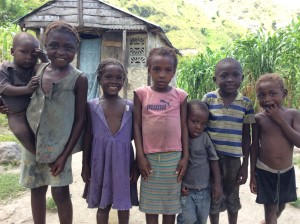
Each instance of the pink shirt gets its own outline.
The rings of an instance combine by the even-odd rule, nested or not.
[[[177,88],[173,88],[168,92],[163,93],[154,91],[149,86],[136,89],[135,91],[142,105],[142,135],[143,149],[145,154],[163,152],[178,151],[182,151],[181,136],[181,130],[180,107],[181,103],[187,98],[188,94],[182,90]]]

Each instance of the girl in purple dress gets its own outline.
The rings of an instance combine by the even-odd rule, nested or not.
[[[97,80],[102,89],[103,94],[100,98],[92,100],[88,103],[87,110],[87,123],[84,138],[82,177],[86,185],[84,194],[89,208],[98,208],[97,215],[97,223],[108,224],[109,212],[111,208],[118,210],[119,224],[129,224],[129,210],[132,205],[138,205],[136,183],[138,178],[136,166],[134,166],[133,151],[131,143],[132,137],[132,117],[133,105],[131,101],[123,99],[118,95],[123,86],[126,75],[124,67],[118,60],[109,58],[102,61],[99,65],[97,71]]]

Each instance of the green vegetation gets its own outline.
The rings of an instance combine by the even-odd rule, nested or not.
[[[289,93],[285,101],[287,107],[300,108],[300,104],[299,100],[300,94],[300,83],[296,81],[300,79],[300,67],[299,63],[300,57],[300,35],[299,31],[300,25],[300,16],[297,20],[293,21],[286,27],[276,30],[274,33],[266,32],[261,28],[257,33],[250,33],[245,37],[234,41],[229,45],[219,50],[212,50],[208,47],[205,52],[193,57],[185,57],[181,59],[178,68],[178,85],[189,93],[191,99],[196,98],[201,99],[205,93],[216,88],[212,81],[212,77],[214,73],[214,67],[219,60],[225,57],[233,57],[240,61],[243,67],[244,77],[243,85],[241,89],[242,93],[249,97],[254,103],[256,110],[258,107],[256,100],[254,87],[257,79],[261,74],[275,72],[282,75]]]
[[[300,198],[299,198],[295,201],[290,203],[291,205],[297,208],[300,208]]]
[[[147,21],[155,23],[162,27],[175,47],[179,49],[197,49],[201,51],[205,51],[207,47],[213,50],[226,46],[228,42],[238,39],[243,36],[249,29],[253,30],[257,29],[261,26],[268,31],[276,30],[278,24],[282,23],[286,24],[290,22],[291,18],[296,17],[297,11],[282,5],[276,4],[271,0],[252,0],[254,1],[240,0],[233,1],[227,0],[221,0],[215,1],[205,0],[201,1],[197,0],[174,0],[170,1],[152,0],[106,0],[106,2],[119,7],[141,17],[145,18]]]
[[[23,192],[27,190],[19,184],[19,175],[18,173],[14,173],[6,172],[4,173],[0,173],[0,201],[6,200],[10,198],[14,198],[18,196]]]
[[[52,197],[48,197],[46,201],[46,209],[51,212],[57,212],[57,207],[55,202],[53,198]]]
[[[293,161],[294,165],[297,165],[300,169],[300,155],[296,155],[298,156],[294,156]]]

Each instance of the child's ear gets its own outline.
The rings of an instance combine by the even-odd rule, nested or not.
[[[10,51],[12,56],[14,56],[14,49],[12,47]]]
[[[217,77],[213,76],[213,82],[216,83],[216,78]]]
[[[288,90],[287,89],[283,89],[283,98],[285,98],[288,94]]]

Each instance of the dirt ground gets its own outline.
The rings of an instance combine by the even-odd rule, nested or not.
[[[96,220],[95,215],[97,210],[93,209],[87,209],[85,201],[81,197],[84,187],[80,174],[81,170],[81,153],[73,154],[73,169],[74,183],[70,186],[74,212],[74,224],[85,224],[83,223],[95,224]],[[0,205],[0,223],[5,224],[29,224],[33,223],[30,206],[30,193],[28,192],[17,198]],[[245,185],[241,186],[240,193],[242,208],[239,213],[238,224],[253,224],[258,223],[262,220],[264,215],[262,206],[255,203],[255,195],[251,194],[249,188],[249,182]],[[278,222],[280,224],[294,224],[299,223],[300,217],[300,210],[293,207],[288,204]],[[140,212],[136,206],[131,210],[130,223],[135,224],[146,224],[144,214]],[[47,212],[47,224],[59,224],[57,213]],[[113,209],[110,215],[110,224],[117,224],[117,213]],[[298,189],[298,198],[300,195],[300,170],[296,168],[296,177]],[[220,224],[224,224],[228,223],[226,213],[222,213]]]

